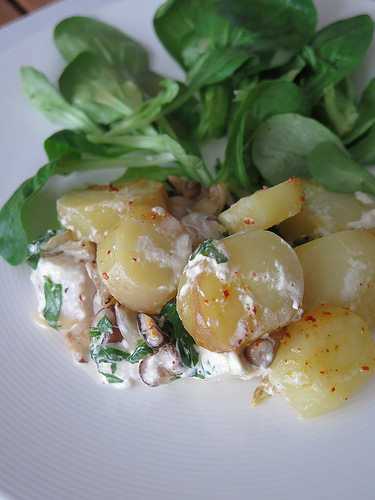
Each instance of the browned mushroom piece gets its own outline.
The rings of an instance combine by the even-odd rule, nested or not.
[[[142,336],[139,333],[137,323],[137,313],[127,308],[123,305],[117,303],[114,308],[115,312],[116,321],[116,325],[120,331],[123,337],[122,342],[123,346],[127,351],[132,352],[135,350],[140,340],[142,340]]]
[[[140,334],[145,340],[148,345],[152,348],[158,348],[162,346],[165,342],[165,336],[157,324],[155,319],[148,315],[144,313],[139,313],[137,316],[137,324],[138,330]]]
[[[216,184],[207,189],[203,189],[199,198],[192,208],[193,211],[207,214],[211,215],[215,215],[219,213],[223,210],[227,203],[228,197],[228,190],[224,184]]]
[[[169,183],[173,186],[176,192],[185,198],[192,200],[196,198],[200,195],[201,191],[201,185],[197,182],[188,180],[180,177],[174,176],[170,176],[168,179]]]
[[[70,231],[61,231],[41,245],[41,252],[43,256],[51,256],[63,254],[80,262],[90,262],[95,260],[96,250],[96,246],[94,243],[87,241],[79,241],[75,239],[73,233]]]
[[[176,218],[180,220],[183,217],[188,214],[191,209],[193,205],[192,200],[187,199],[182,196],[178,195],[179,196],[171,196],[168,200],[168,208],[171,214]]]
[[[243,355],[248,362],[252,365],[261,368],[268,368],[272,363],[274,359],[278,349],[282,335],[282,329],[277,331],[273,332],[265,337],[261,337],[251,344],[246,347],[243,352]]]
[[[193,248],[196,248],[199,244],[208,239],[221,239],[226,229],[218,222],[216,217],[212,215],[209,215],[197,212],[192,212],[182,218],[181,222],[191,237]]]
[[[161,347],[156,353],[145,358],[139,363],[139,375],[143,383],[151,387],[154,387],[171,382],[183,374],[184,368],[180,356],[175,347],[170,344],[168,344]]]

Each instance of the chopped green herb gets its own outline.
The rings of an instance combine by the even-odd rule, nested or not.
[[[59,329],[58,321],[61,311],[63,298],[62,297],[62,285],[53,283],[50,278],[46,277],[45,279],[44,286],[45,306],[43,311],[43,315],[46,320],[51,327],[55,329]]]
[[[100,374],[104,376],[107,380],[107,382],[111,384],[114,383],[122,383],[125,381],[122,379],[112,374],[99,371]]]
[[[153,350],[142,340],[139,341],[134,351],[130,353],[118,347],[114,347],[113,345],[106,345],[110,336],[113,331],[113,325],[106,315],[104,316],[95,327],[90,329],[90,335],[91,339],[90,346],[90,356],[97,366],[98,372],[105,376],[109,383],[120,383],[124,381],[113,374],[117,372],[117,363],[124,361],[135,364],[147,356],[153,353]],[[110,365],[111,374],[103,371],[103,365]]]
[[[148,345],[145,341],[139,341],[135,349],[129,356],[127,360],[129,362],[134,364],[137,363],[149,355],[153,353],[153,349],[150,347]]]
[[[198,255],[202,255],[210,258],[214,258],[218,264],[224,263],[228,262],[228,258],[222,251],[218,249],[213,240],[206,240],[197,248],[190,258],[191,261]]]
[[[175,301],[171,301],[164,306],[161,312],[161,316],[165,321],[163,325],[163,330],[168,334],[170,338],[175,344],[184,365],[188,367],[193,367],[199,362],[199,355],[196,349],[194,340],[186,330],[183,325],[177,311]]]
[[[28,245],[27,249],[28,253],[27,262],[32,268],[32,269],[36,269],[39,261],[42,247],[42,245],[48,241],[54,236],[56,235],[57,231],[55,230],[48,230],[42,237],[34,241]]]

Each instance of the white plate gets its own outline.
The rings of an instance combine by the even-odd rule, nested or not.
[[[277,398],[255,410],[249,406],[251,384],[243,382],[207,383],[178,383],[155,389],[139,389],[126,392],[96,384],[72,363],[57,334],[44,334],[32,322],[35,305],[26,267],[13,269],[0,261],[0,368],[2,377],[0,387],[0,490],[6,498],[21,500],[170,499],[224,500],[246,498],[292,500],[311,499],[369,500],[374,498],[373,474],[374,466],[373,423],[375,419],[375,382],[341,410],[313,421],[299,421],[282,400]],[[179,75],[177,68],[161,47],[151,29],[151,19],[159,0],[126,0],[105,3],[106,8],[91,9],[105,2],[77,0],[61,3],[0,32],[0,163],[1,167],[0,202],[4,202],[21,181],[44,162],[42,141],[53,130],[42,117],[32,110],[20,92],[18,69],[23,64],[32,64],[45,71],[53,78],[58,76],[62,62],[53,46],[51,35],[54,23],[63,15],[93,14],[122,28],[143,42],[152,51],[154,67],[164,74]],[[320,0],[321,24],[356,13],[375,13],[375,4],[369,1],[351,0]],[[361,76],[367,78],[375,72],[375,48]]]

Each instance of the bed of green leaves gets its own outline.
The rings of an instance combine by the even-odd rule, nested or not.
[[[317,12],[312,0],[171,0],[167,0],[154,15],[154,28],[162,44],[186,72],[186,82],[177,82],[157,74],[150,69],[148,53],[142,45],[116,28],[91,18],[73,17],[64,20],[55,27],[54,41],[66,64],[56,87],[37,69],[25,66],[21,71],[23,90],[35,108],[63,129],[45,140],[47,161],[32,178],[25,181],[0,210],[0,255],[14,266],[28,259],[29,234],[25,214],[31,199],[37,196],[52,176],[121,166],[124,170],[122,181],[146,178],[165,181],[169,175],[183,176],[207,186],[218,181],[226,182],[235,195],[250,193],[263,184],[273,185],[291,176],[312,177],[331,190],[341,192],[365,191],[375,195],[375,180],[365,167],[375,163],[375,80],[370,81],[361,98],[356,98],[350,79],[353,73],[364,60],[373,38],[374,22],[368,15],[362,15],[336,22],[317,32]],[[224,160],[213,168],[205,164],[199,149],[206,141],[223,136],[228,138]]]

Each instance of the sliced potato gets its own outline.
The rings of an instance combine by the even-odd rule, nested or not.
[[[255,229],[266,229],[278,224],[286,219],[296,215],[301,210],[303,202],[303,191],[300,179],[294,178],[270,188],[258,191],[247,197],[242,198],[228,209],[220,214],[219,219],[229,232],[234,233],[242,230]]]
[[[143,210],[140,216],[123,218],[119,225],[100,241],[97,248],[97,263],[103,280],[112,295],[122,304],[133,310],[150,314],[159,313],[163,305],[169,300],[175,296],[179,278],[191,252],[191,242],[190,237],[179,222],[164,210],[148,209]]]
[[[303,292],[303,277],[301,267],[293,249],[274,233],[260,230],[237,233],[220,241],[209,241],[202,244],[186,266],[179,285],[177,300],[177,306],[179,314],[185,327],[199,345],[211,351],[222,352],[235,350],[243,343],[250,342],[264,334],[288,323],[299,315]]]
[[[289,402],[298,412],[302,417],[314,417],[332,410],[338,407],[345,401],[367,381],[375,369],[375,346],[366,324],[359,316],[345,308],[324,305],[303,316],[301,320],[287,326],[276,357],[271,367],[269,377],[270,381],[286,398]]]
[[[327,190],[316,183],[304,180],[303,185],[305,201],[301,211],[293,217],[281,223],[279,227],[280,233],[286,240],[292,244],[303,241],[315,239],[320,237],[347,229],[364,229],[375,228],[375,201],[369,196],[361,193],[351,194],[335,193]]]
[[[296,252],[300,260],[303,269],[305,282],[305,292],[303,304],[305,310],[309,310],[321,303],[328,303],[340,306],[347,306],[358,314],[368,323],[371,328],[375,327],[375,236],[367,231],[352,230],[336,233],[307,243],[296,248]]]
[[[60,198],[57,203],[57,209],[60,221],[63,226],[73,231],[78,238],[98,242],[106,233],[117,225],[121,219],[139,206],[167,208],[167,195],[162,183],[144,180],[124,184],[121,188],[116,188],[110,185],[104,186],[94,186],[90,189],[73,191]]]

